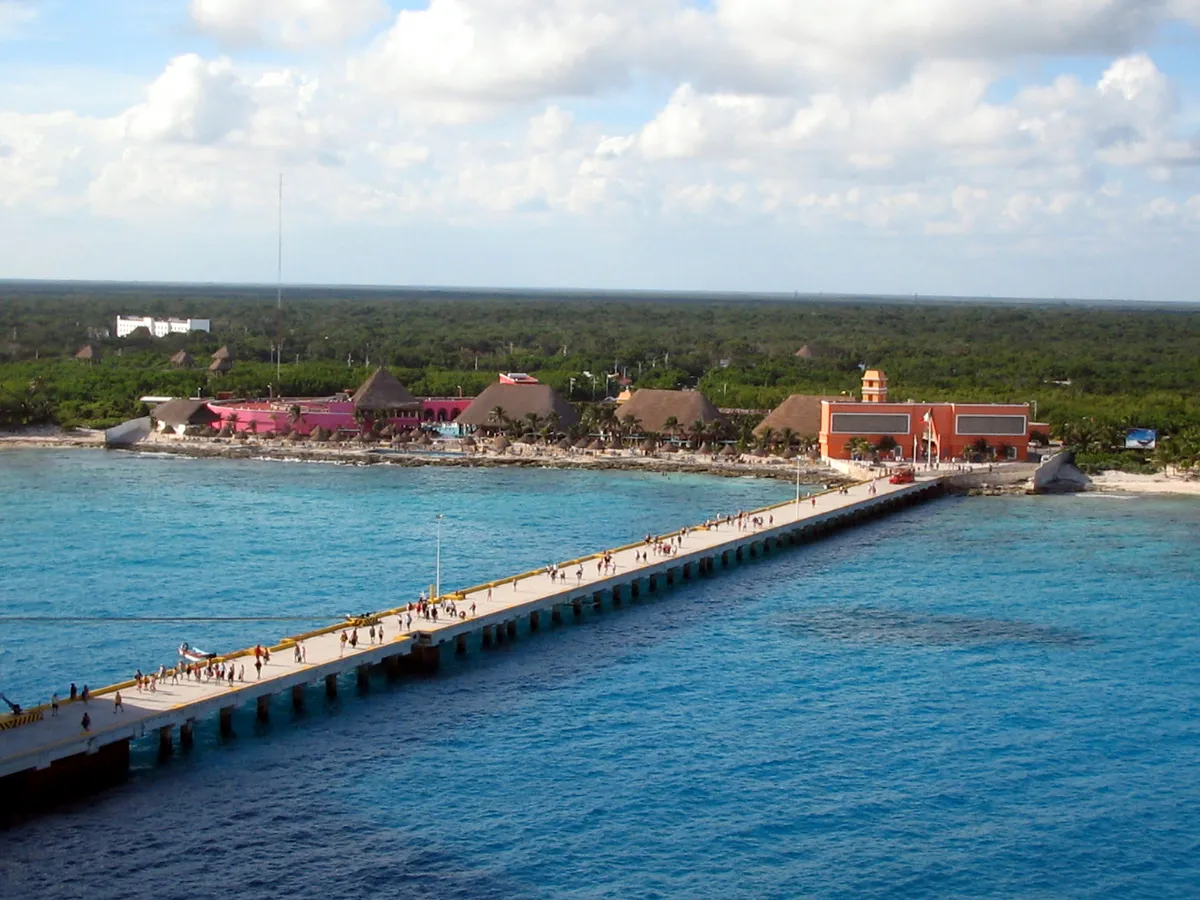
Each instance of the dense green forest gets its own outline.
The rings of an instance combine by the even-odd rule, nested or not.
[[[793,392],[835,394],[857,390],[862,364],[885,368],[897,398],[1035,401],[1038,417],[1095,454],[1112,451],[1111,437],[1130,425],[1153,427],[1178,438],[1200,426],[1200,310],[1191,307],[1134,309],[1105,305],[779,298],[288,288],[280,314],[273,290],[253,287],[121,285],[76,283],[0,284],[0,428],[42,423],[106,425],[139,412],[139,395],[231,392],[237,395],[322,395],[357,385],[375,364],[387,364],[417,395],[474,395],[503,371],[528,371],[579,401],[601,398],[618,390],[605,376],[622,372],[638,387],[698,387],[723,408],[768,409]],[[124,340],[102,336],[119,314],[209,318],[213,332],[155,339],[137,332]],[[233,371],[214,377],[204,370],[211,353],[224,344],[236,355]],[[175,371],[167,361],[179,348],[192,352],[201,368]],[[102,359],[89,365],[72,357],[85,341],[94,344]],[[278,376],[272,352],[282,336],[282,363]]]

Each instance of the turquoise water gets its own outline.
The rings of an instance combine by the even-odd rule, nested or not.
[[[1200,679],[1196,544],[1200,503],[1161,499],[1021,498],[946,499],[690,586],[444,666],[437,677],[373,684],[370,696],[317,702],[297,721],[282,705],[267,728],[239,718],[236,740],[219,746],[214,722],[190,755],[158,767],[141,758],[129,785],[0,837],[0,881],[14,897],[162,897],[226,888],[264,896],[575,897],[1023,896],[1193,897],[1200,887]],[[408,594],[425,581],[433,510],[451,512],[453,582],[586,549],[786,495],[786,485],[560,472],[389,470],[49,454],[0,457],[4,526],[0,535],[0,613],[243,609],[322,616]],[[178,644],[178,626],[0,623],[0,685],[35,693],[51,682],[46,669],[94,673],[120,651]],[[188,636],[220,645],[222,626],[194,624]]]

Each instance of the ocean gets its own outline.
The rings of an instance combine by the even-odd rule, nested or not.
[[[235,740],[219,742],[215,722],[200,724],[195,750],[160,765],[141,747],[128,785],[0,834],[0,896],[138,898],[247,891],[258,896],[555,897],[1194,897],[1200,888],[1200,618],[1195,605],[1200,504],[1187,500],[1091,496],[946,498],[613,611],[606,611],[443,666],[436,677],[374,682],[365,697],[348,689],[296,716],[282,701],[267,727],[239,713]],[[442,513],[443,584],[466,584],[789,496],[787,484],[751,480],[563,471],[366,468],[72,452],[0,454],[0,691],[29,703],[74,679],[96,685],[171,658],[180,639],[225,650],[410,599],[433,579],[437,514]],[[262,621],[203,621],[257,615]]]

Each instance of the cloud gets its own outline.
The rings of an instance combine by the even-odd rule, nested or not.
[[[186,54],[170,61],[165,70],[148,88],[145,102],[126,112],[129,135],[145,141],[174,141],[210,144],[219,141],[236,129],[246,125],[254,108],[244,85],[235,73],[232,62],[228,58],[206,61],[196,54]]]
[[[30,24],[37,19],[38,13],[33,4],[24,0],[0,0],[0,41],[10,40],[20,36]]]
[[[363,34],[387,16],[388,8],[384,0],[191,0],[189,11],[192,23],[197,30],[229,45],[263,45],[296,48],[318,45],[340,44]]]

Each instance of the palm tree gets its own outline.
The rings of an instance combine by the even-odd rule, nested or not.
[[[664,433],[669,437],[674,437],[679,424],[677,417],[671,416],[664,421]]]
[[[770,427],[766,427],[757,438],[758,446],[763,449],[769,450],[775,442],[775,432]]]
[[[508,420],[507,411],[500,405],[493,407],[489,414],[489,421],[494,423],[498,426],[502,428],[507,424]]]
[[[792,448],[796,442],[797,436],[794,430],[789,427],[785,427],[779,434],[779,439],[783,449],[786,450]]]
[[[529,433],[537,433],[541,425],[542,417],[535,412],[527,412],[524,417],[528,424],[527,431]]]
[[[848,440],[846,444],[846,448],[850,453],[852,458],[863,459],[871,452],[871,446],[869,442],[866,438],[857,436]]]
[[[620,420],[623,433],[630,436],[639,432],[641,428],[641,421],[631,414],[623,416]]]
[[[702,420],[698,419],[693,421],[689,429],[689,437],[693,449],[697,448],[704,438],[706,430],[705,424]]]

